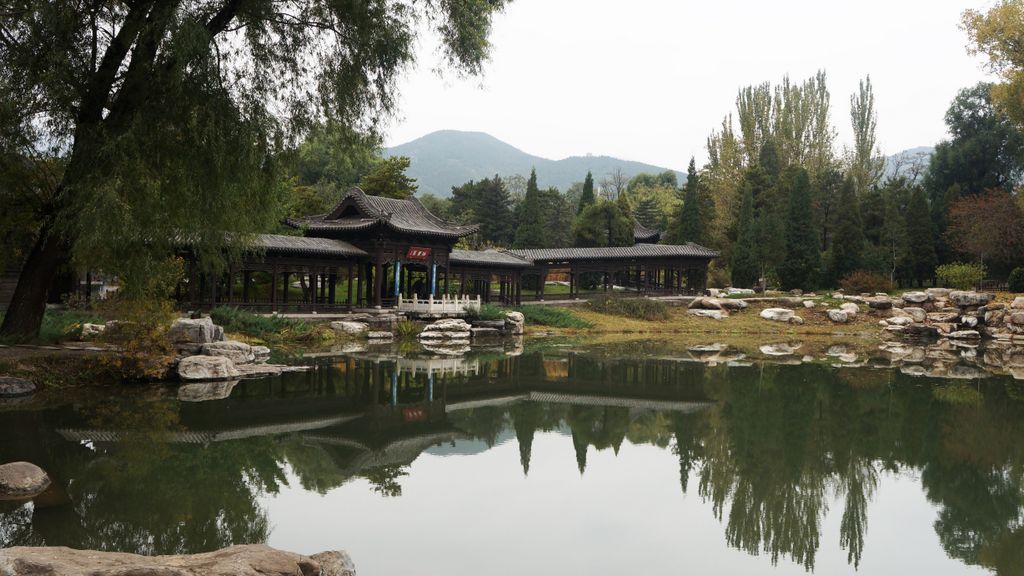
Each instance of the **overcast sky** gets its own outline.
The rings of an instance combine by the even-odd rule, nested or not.
[[[401,110],[388,129],[387,145],[400,144],[439,129],[485,131],[531,154],[557,159],[572,155],[605,154],[683,170],[691,155],[704,162],[706,137],[734,108],[738,87],[768,81],[776,83],[785,75],[799,82],[821,69],[827,70],[832,100],[832,122],[838,128],[840,144],[850,141],[849,97],[857,88],[858,80],[870,74],[877,98],[879,144],[885,154],[934,143],[945,137],[943,114],[958,90],[986,78],[980,59],[965,52],[966,36],[959,28],[960,13],[967,8],[984,8],[991,3],[966,0],[628,0],[516,0],[494,21],[492,58],[480,79],[460,80],[450,73],[441,79],[431,71],[436,65],[432,38],[421,42],[426,54],[401,84]]]

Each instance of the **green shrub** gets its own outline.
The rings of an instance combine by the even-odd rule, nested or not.
[[[422,330],[421,324],[407,319],[404,319],[397,323],[396,336],[400,339],[406,339],[406,340],[415,338]]]
[[[840,286],[845,292],[853,294],[866,293],[889,292],[894,288],[889,278],[878,273],[863,270],[859,270],[850,273],[840,281]]]
[[[956,262],[949,264],[941,265],[936,270],[936,277],[938,282],[944,286],[964,290],[972,289],[980,285],[985,276],[986,271],[983,264],[971,264]]]
[[[1024,266],[1016,268],[1010,273],[1008,283],[1008,290],[1017,293],[1024,292]]]
[[[276,316],[261,316],[234,307],[220,306],[211,310],[210,315],[214,323],[223,327],[226,332],[240,333],[252,337],[264,339],[303,339],[311,337],[315,331],[312,325],[303,321]]]
[[[542,305],[526,305],[516,309],[523,314],[527,325],[537,325],[564,328],[587,328],[592,327],[591,323],[577,316],[567,309]]]
[[[727,268],[719,267],[713,264],[709,267],[708,274],[708,287],[721,289],[731,285],[731,273]]]
[[[470,320],[492,320],[504,320],[506,311],[502,308],[491,304],[481,304],[481,307],[479,311],[469,313],[468,316]]]
[[[650,321],[663,321],[670,319],[670,313],[667,305],[661,301],[642,298],[618,298],[603,296],[591,300],[587,305],[595,312]]]

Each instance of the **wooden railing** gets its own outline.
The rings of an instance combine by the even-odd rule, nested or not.
[[[463,314],[471,312],[479,312],[481,305],[481,299],[479,295],[474,298],[467,296],[462,297],[444,295],[438,299],[432,296],[427,299],[420,299],[415,296],[411,299],[405,298],[399,298],[397,308],[400,311],[431,314]]]

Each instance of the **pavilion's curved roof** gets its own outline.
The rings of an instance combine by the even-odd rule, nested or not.
[[[369,195],[358,188],[352,188],[332,211],[325,214],[286,219],[285,224],[312,232],[354,232],[363,231],[380,226],[401,234],[418,235],[452,240],[467,236],[480,230],[477,225],[457,225],[449,223],[431,213],[416,197],[408,199],[395,199]]]
[[[633,259],[671,258],[681,258],[711,259],[719,257],[719,252],[693,243],[688,243],[679,245],[638,243],[632,246],[614,247],[527,249],[510,250],[509,253],[533,262],[565,262]]]
[[[271,254],[307,256],[344,257],[364,257],[368,255],[365,251],[347,242],[338,239],[268,234],[260,234],[256,236],[255,247],[260,248]]]
[[[449,260],[452,265],[461,266],[474,266],[508,268],[527,268],[533,265],[532,261],[523,258],[507,251],[489,250],[477,251],[456,249],[451,252]]]
[[[634,243],[644,243],[655,244],[660,240],[662,232],[657,230],[651,229],[644,226],[638,221],[634,220]]]

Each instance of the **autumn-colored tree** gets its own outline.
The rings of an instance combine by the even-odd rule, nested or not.
[[[947,236],[951,244],[956,250],[972,256],[996,271],[1007,271],[1017,264],[1024,262],[1024,213],[1013,196],[1002,190],[991,190],[982,195],[968,196],[957,200],[950,209]]]

